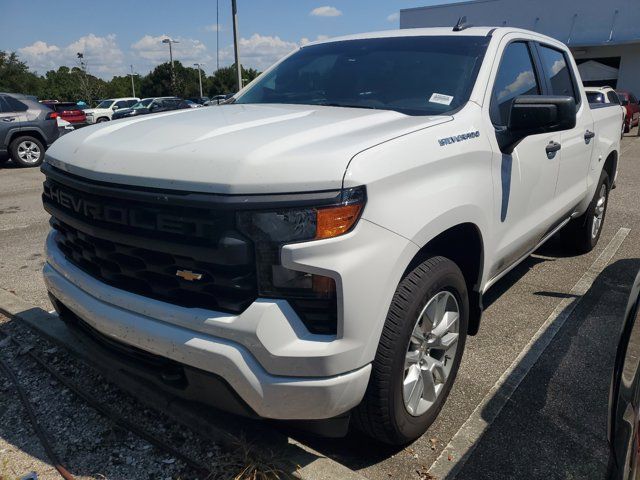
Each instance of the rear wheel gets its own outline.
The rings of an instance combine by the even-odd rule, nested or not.
[[[30,136],[21,136],[12,141],[10,148],[11,158],[19,167],[34,167],[38,166],[42,163],[44,156],[44,147],[41,141],[34,137]]]
[[[421,263],[405,276],[396,290],[383,330],[377,353],[373,363],[371,377],[363,402],[354,412],[355,427],[383,443],[402,445],[419,438],[433,422],[442,408],[455,379],[464,349],[468,324],[468,296],[465,281],[461,271],[451,260],[440,256],[433,256]]]
[[[597,244],[600,237],[605,218],[610,188],[610,180],[607,172],[603,170],[600,177],[594,196],[586,212],[581,216],[575,219],[568,225],[565,237],[569,243],[571,243],[579,253],[586,253],[592,250]]]
[[[105,117],[101,117],[96,120],[96,123],[101,123],[109,121],[109,118]]]

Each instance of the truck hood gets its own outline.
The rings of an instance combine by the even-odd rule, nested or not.
[[[363,150],[405,134],[451,120],[448,116],[409,116],[392,111],[301,105],[236,105],[232,104],[198,109],[189,109],[119,120],[89,127],[70,133],[54,143],[47,153],[47,161],[58,168],[95,180],[138,186],[227,194],[280,193],[340,189],[349,160]]]

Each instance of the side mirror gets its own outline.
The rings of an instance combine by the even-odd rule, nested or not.
[[[117,106],[113,106],[112,109],[114,111],[118,110],[120,108]]]
[[[567,130],[574,128],[576,124],[576,106],[573,97],[563,96],[522,95],[514,99],[511,108],[507,127],[499,127],[495,130],[502,153],[510,154],[522,139],[532,135]]]

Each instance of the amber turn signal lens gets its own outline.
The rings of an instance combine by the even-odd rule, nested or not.
[[[335,237],[340,235],[346,232],[355,224],[359,217],[362,208],[362,204],[354,204],[337,207],[318,209],[317,214],[316,239],[321,239]]]

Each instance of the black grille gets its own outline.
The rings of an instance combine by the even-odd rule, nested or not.
[[[122,188],[122,197],[111,188],[108,196],[88,192],[84,189],[73,188],[71,179],[67,185],[48,178],[45,183],[43,199],[46,210],[52,214],[52,226],[58,231],[57,244],[68,260],[81,269],[102,282],[124,290],[185,307],[199,307],[239,314],[257,298],[257,285],[253,247],[252,242],[235,229],[235,211],[228,209],[218,209],[204,205],[189,206],[174,202],[167,196],[156,195],[158,201],[138,199],[139,195],[128,196],[132,192]],[[187,279],[192,273],[197,279]]]

